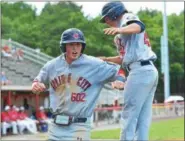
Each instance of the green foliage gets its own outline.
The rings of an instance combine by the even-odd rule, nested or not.
[[[87,46],[85,52],[90,55],[97,56],[112,56],[117,54],[113,41],[113,36],[104,35],[103,30],[106,26],[106,25],[99,23],[100,16],[93,19],[84,16],[82,12],[81,7],[72,2],[59,2],[55,4],[47,3],[43,9],[40,15],[36,15],[36,9],[34,9],[29,5],[23,2],[1,2],[1,6],[2,14],[1,18],[2,20],[1,32],[2,38],[7,39],[11,38],[16,41],[33,48],[40,48],[42,52],[46,53],[54,57],[60,55],[60,51],[59,44],[62,32],[68,28],[77,28],[81,29],[84,33],[86,40]],[[175,77],[179,77],[180,73],[182,78],[184,75],[184,21],[184,10],[179,15],[173,14],[168,16],[168,39],[169,51],[170,69],[170,73]],[[155,64],[160,72],[161,68],[160,38],[163,32],[163,19],[161,11],[145,9],[139,11],[138,15],[145,25],[146,26],[146,30],[151,42],[152,48],[156,53],[158,57],[157,62],[156,60]],[[162,74],[160,73],[159,86],[157,92],[163,93],[163,81]]]

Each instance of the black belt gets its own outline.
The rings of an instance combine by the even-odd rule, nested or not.
[[[70,123],[85,123],[87,121],[87,118],[81,118],[81,117],[73,117],[73,116],[67,116],[67,117],[69,117],[68,123],[66,125],[69,125]],[[60,114],[54,115],[52,117],[54,119],[55,122],[56,118],[57,115],[60,115]],[[61,116],[63,116],[63,114],[61,114]],[[54,122],[54,123],[56,123]],[[65,115],[66,116],[66,115]],[[61,125],[62,125],[62,124]]]
[[[87,120],[87,118],[73,118],[75,119],[71,122],[81,123],[85,123]]]
[[[140,61],[140,65],[142,66],[151,65],[153,64],[148,60],[144,61]],[[131,70],[128,64],[127,68],[129,72]]]

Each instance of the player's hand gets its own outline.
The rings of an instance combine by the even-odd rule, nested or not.
[[[38,82],[33,82],[32,85],[32,92],[37,94],[46,90],[46,86],[42,83]]]
[[[109,35],[114,35],[119,33],[120,32],[120,28],[110,27],[112,28],[105,28],[104,30],[104,34]]]
[[[125,84],[124,82],[117,80],[113,82],[112,83],[112,88],[119,89],[123,89]]]
[[[104,56],[100,56],[102,57],[97,57],[100,59],[104,61],[106,61],[106,57]]]

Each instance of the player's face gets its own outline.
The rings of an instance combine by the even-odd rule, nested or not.
[[[75,43],[67,43],[66,46],[66,58],[68,62],[69,63],[70,63],[75,60],[81,55],[82,45],[82,44],[77,42]]]
[[[105,23],[110,27],[117,27],[117,21],[115,19],[114,21],[109,18],[110,17],[105,17]]]

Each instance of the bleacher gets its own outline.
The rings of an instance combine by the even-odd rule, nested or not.
[[[8,79],[12,81],[12,84],[10,85],[22,85],[26,86],[27,85],[31,85],[31,84],[33,80],[39,72],[42,67],[45,63],[53,58],[53,57],[46,55],[31,48],[18,43],[13,41],[3,40],[2,38],[1,43],[2,43],[1,47],[5,45],[7,45],[11,47],[16,47],[16,49],[22,49],[24,54],[23,59],[22,61],[19,61],[1,56],[1,71],[3,71],[5,72]]]

